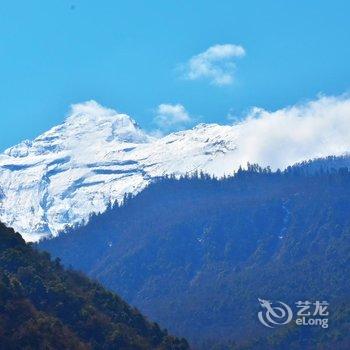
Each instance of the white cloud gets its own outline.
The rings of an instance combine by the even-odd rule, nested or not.
[[[207,79],[213,84],[219,86],[232,84],[234,80],[235,66],[234,59],[245,56],[245,50],[242,46],[230,44],[226,44],[222,45],[216,45],[212,46],[205,51],[193,57],[184,65],[182,67],[185,78],[190,80]]]
[[[331,155],[340,155],[350,152],[350,96],[331,97],[321,96],[316,100],[271,112],[255,107],[246,118],[233,126],[237,133],[237,141],[238,149],[234,160],[240,164],[244,165],[248,162],[255,163],[265,166],[269,165],[275,168],[283,168],[291,164],[304,160]]]
[[[192,122],[192,118],[186,110],[184,106],[180,104],[160,104],[156,110],[156,116],[153,121],[162,129],[169,130],[177,129],[185,127],[188,124]]]

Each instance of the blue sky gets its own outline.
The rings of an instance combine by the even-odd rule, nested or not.
[[[4,1],[0,6],[0,107],[0,150],[27,138],[32,138],[62,121],[72,103],[93,99],[104,105],[133,116],[145,129],[155,129],[154,118],[161,105],[182,106],[196,121],[228,123],[227,114],[242,116],[253,105],[272,110],[314,98],[319,93],[338,95],[349,91],[350,79],[350,47],[349,43],[350,27],[350,2],[345,0],[271,1],[252,0],[238,1],[183,1],[124,1],[60,0],[40,1]],[[246,54],[231,57],[228,61],[236,65],[230,82],[215,85],[213,76],[201,76],[189,79],[188,65],[191,58],[196,57],[211,47],[224,44],[241,46]]]

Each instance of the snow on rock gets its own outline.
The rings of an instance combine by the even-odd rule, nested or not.
[[[19,231],[27,241],[35,241],[45,236],[56,235],[67,227],[82,224],[87,221],[91,214],[103,212],[113,202],[122,200],[125,193],[137,193],[147,186],[153,177],[174,173],[178,175],[202,170],[219,176],[233,172],[236,132],[231,126],[209,125],[201,124],[191,130],[177,132],[161,138],[155,138],[142,131],[135,122],[128,116],[103,107],[92,100],[81,104],[73,105],[69,116],[64,123],[53,128],[31,141],[26,140],[4,152],[0,157],[0,220]]]

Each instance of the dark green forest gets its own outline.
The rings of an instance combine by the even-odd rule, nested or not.
[[[161,330],[157,324],[149,322],[135,309],[128,306],[124,301],[114,294],[106,290],[98,283],[90,280],[80,273],[64,269],[58,259],[51,261],[48,253],[38,252],[24,242],[21,236],[0,223],[0,350],[20,350],[61,349],[113,349],[117,350],[156,349],[188,349],[187,342],[168,335],[167,331]]]
[[[39,247],[62,259],[63,264],[82,270],[119,294],[142,312],[166,327],[175,334],[187,337],[199,349],[350,349],[349,323],[350,287],[349,277],[350,241],[350,174],[347,168],[314,170],[308,163],[275,172],[250,164],[247,170],[239,170],[234,176],[219,180],[200,173],[180,178],[168,177],[159,179],[133,198],[126,196],[123,205],[114,204],[106,213],[92,217],[88,225],[67,232],[56,238],[40,242]],[[259,309],[258,298],[283,301],[292,305],[299,300],[327,300],[330,304],[329,328],[284,326],[272,331],[258,322],[257,315]]]

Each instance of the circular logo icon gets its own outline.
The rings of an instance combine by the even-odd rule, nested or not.
[[[265,326],[271,328],[275,326],[288,324],[292,319],[293,313],[290,307],[286,304],[280,301],[273,303],[267,300],[262,299],[258,298],[259,302],[263,310],[258,313],[258,317],[260,322]]]

